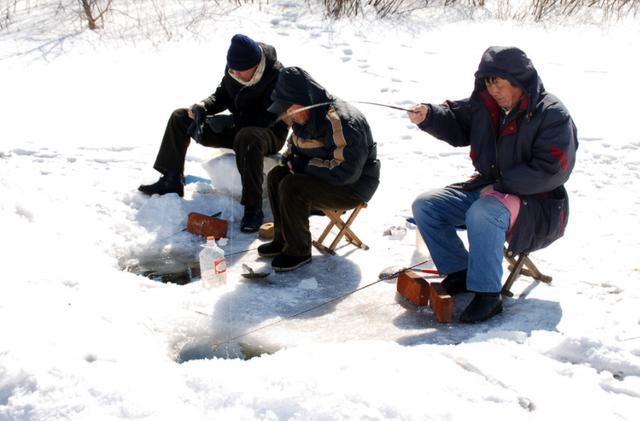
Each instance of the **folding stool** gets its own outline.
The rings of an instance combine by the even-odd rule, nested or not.
[[[322,211],[330,220],[323,232],[317,240],[311,242],[320,252],[328,253],[334,255],[336,246],[343,237],[350,243],[364,250],[368,250],[370,248],[360,240],[350,227],[361,210],[367,207],[367,203],[363,202],[351,210],[350,214],[345,212],[344,215],[348,216],[346,221],[342,221],[343,210],[322,209]],[[335,225],[340,230],[328,247],[322,244]]]
[[[529,257],[529,252],[522,252],[514,257],[512,252],[508,251],[505,246],[504,252],[504,256],[509,264],[508,269],[510,272],[506,281],[502,289],[502,294],[510,297],[514,295],[510,290],[513,284],[520,275],[528,276],[536,280],[544,282],[548,284],[552,281],[552,277],[547,275],[542,274]]]

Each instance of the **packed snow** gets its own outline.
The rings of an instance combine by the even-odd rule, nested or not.
[[[328,20],[305,2],[276,1],[234,8],[199,23],[197,32],[168,24],[186,8],[173,11],[164,27],[130,28],[121,23],[122,33],[79,31],[79,22],[67,22],[68,32],[38,31],[41,16],[35,12],[0,32],[0,196],[1,269],[0,300],[0,420],[262,420],[395,419],[399,420],[572,419],[636,420],[640,411],[640,231],[637,224],[640,206],[640,147],[635,104],[640,93],[636,79],[639,62],[640,26],[636,20],[605,23],[531,24],[455,13],[456,9],[423,10],[381,21],[370,14],[350,20]],[[267,271],[270,261],[258,258],[255,249],[263,241],[238,229],[243,210],[233,190],[208,180],[233,176],[231,163],[210,166],[217,151],[192,143],[187,156],[185,196],[142,196],[136,186],[157,179],[152,166],[170,112],[208,97],[221,79],[229,40],[237,32],[275,46],[282,63],[304,68],[333,94],[350,101],[372,101],[401,107],[467,97],[473,88],[473,74],[484,49],[490,45],[516,45],[529,53],[547,89],[563,100],[578,126],[580,145],[576,167],[568,184],[572,210],[565,237],[531,256],[540,269],[554,278],[550,286],[522,277],[514,284],[515,297],[505,299],[504,313],[480,325],[439,324],[430,310],[417,308],[396,295],[395,280],[377,282],[379,273],[390,266],[408,267],[429,258],[408,221],[412,201],[420,192],[466,178],[472,171],[467,148],[455,149],[417,129],[402,111],[356,103],[369,120],[383,166],[380,189],[356,221],[353,229],[371,249],[364,251],[342,242],[335,257],[313,252],[313,262],[296,271],[250,280],[243,278],[244,265]],[[205,289],[192,271],[204,239],[184,231],[188,212],[217,213],[232,223],[224,244],[229,269],[225,286]],[[328,219],[311,217],[313,235],[320,234]],[[465,293],[455,301],[455,318],[471,298]],[[176,273],[193,274],[178,283],[161,281]],[[116,14],[108,22],[113,26],[125,18]],[[153,35],[171,30],[171,40]],[[135,38],[137,28],[147,35]]]

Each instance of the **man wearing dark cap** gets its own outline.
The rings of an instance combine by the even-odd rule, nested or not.
[[[183,108],[175,110],[170,117],[154,166],[162,175],[158,181],[149,185],[140,185],[139,190],[147,195],[175,193],[183,197],[183,176],[186,152],[192,138],[204,146],[230,148],[235,151],[237,167],[241,176],[242,188],[241,204],[245,207],[241,227],[242,232],[256,232],[263,221],[262,200],[263,156],[279,152],[284,144],[288,130],[284,122],[273,124],[278,116],[267,110],[271,103],[270,97],[282,65],[278,60],[275,48],[267,44],[259,43],[244,35],[238,34],[232,38],[227,55],[227,63],[221,83],[212,95],[187,109]],[[230,111],[230,115],[215,115],[226,110]]]
[[[578,145],[576,128],[568,111],[558,98],[546,91],[531,61],[523,51],[514,47],[490,47],[484,52],[475,76],[474,90],[469,98],[437,104],[416,105],[409,114],[410,120],[432,136],[458,147],[470,146],[469,154],[476,173],[470,180],[421,194],[413,203],[414,218],[439,272],[447,275],[442,284],[450,295],[472,291],[475,296],[459,317],[462,322],[471,323],[488,319],[502,311],[501,288],[503,247],[507,238],[509,242],[507,253],[514,255],[543,248],[563,235],[568,219],[568,197],[564,185],[573,170]],[[466,226],[469,248],[467,252],[455,229]]]
[[[353,106],[331,95],[306,72],[298,67],[290,67],[282,70],[272,96],[275,103],[268,109],[279,115],[292,126],[293,132],[287,143],[288,148],[283,157],[283,165],[274,167],[269,173],[267,181],[270,204],[274,217],[274,241],[259,246],[258,253],[263,257],[273,257],[272,266],[276,272],[293,270],[311,261],[311,235],[309,229],[309,217],[313,209],[347,210],[371,199],[379,184],[380,163],[377,159],[377,149],[368,124],[363,114]]]

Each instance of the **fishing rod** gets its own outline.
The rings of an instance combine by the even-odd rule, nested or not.
[[[279,115],[277,119],[270,124],[267,128],[270,128],[280,121],[286,116],[290,116],[298,113],[304,111],[331,104],[334,102],[332,101],[325,102],[313,104],[299,108],[293,111],[287,111]],[[418,112],[410,109],[392,105],[374,102],[364,101],[349,101],[347,102],[362,104],[371,105],[393,109],[413,113]]]
[[[366,101],[350,101],[352,102],[362,104],[372,105],[377,106],[384,107],[397,110],[404,111],[412,113],[417,113],[414,110],[397,106],[379,103]]]

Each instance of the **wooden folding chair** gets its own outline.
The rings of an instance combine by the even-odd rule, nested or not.
[[[312,241],[312,244],[321,252],[335,255],[335,250],[340,240],[344,237],[350,243],[362,249],[367,250],[370,248],[362,242],[350,228],[351,225],[354,221],[361,210],[367,207],[367,203],[362,203],[350,211],[350,212],[346,221],[342,221],[343,210],[338,210],[322,209],[322,211],[330,220],[323,232],[317,240]],[[339,230],[337,235],[328,247],[323,244],[324,241],[333,228],[335,225]]]
[[[510,272],[506,281],[502,289],[502,294],[510,297],[514,295],[510,290],[513,284],[518,278],[521,275],[528,276],[536,280],[544,282],[548,284],[552,281],[552,277],[547,275],[542,274],[531,260],[526,252],[521,253],[515,256],[505,247],[504,252],[504,256],[509,264],[508,268]]]

